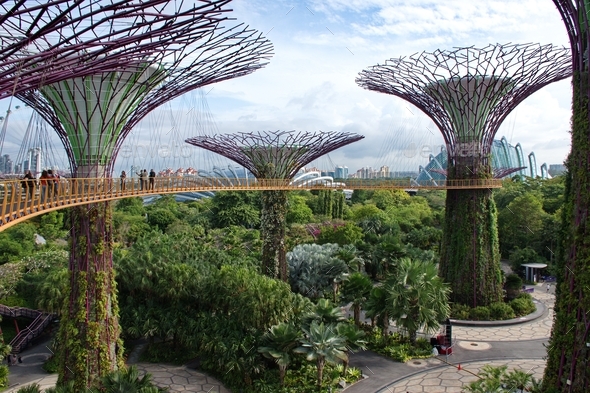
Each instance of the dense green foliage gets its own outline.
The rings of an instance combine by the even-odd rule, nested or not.
[[[330,386],[335,388],[340,380],[354,381],[360,377],[357,371],[347,369],[348,351],[367,340],[372,349],[400,361],[432,355],[422,340],[415,340],[415,329],[428,328],[428,320],[443,319],[448,313],[448,304],[440,298],[432,304],[420,299],[422,293],[441,283],[428,267],[437,262],[441,244],[445,193],[421,191],[414,198],[401,191],[355,191],[351,202],[343,202],[343,193],[326,190],[315,193],[300,191],[286,194],[285,249],[288,253],[289,279],[287,284],[263,275],[262,254],[265,239],[261,236],[261,193],[224,192],[200,202],[178,203],[170,197],[164,197],[145,207],[139,198],[123,199],[116,204],[113,213],[114,231],[112,235],[122,335],[124,339],[147,338],[150,344],[143,360],[182,363],[198,356],[202,368],[218,377],[230,388],[241,388],[249,392],[302,392],[321,381],[323,392]],[[64,236],[63,219],[54,215],[46,218],[41,217],[4,233],[7,241],[23,244],[0,265],[0,289],[6,302],[60,313],[69,296],[68,253],[59,248],[66,245],[59,237]],[[539,199],[545,225],[549,216],[560,214],[559,181],[546,182],[530,180],[526,182],[507,181],[508,186],[495,192],[501,216],[510,220],[505,213],[530,194]],[[543,225],[544,234],[536,240],[524,237],[508,249],[508,257],[525,263],[532,248],[541,261],[552,256],[538,248],[547,245],[544,239],[556,237]],[[341,307],[350,305],[356,324],[362,327],[361,309],[378,324],[365,339],[335,304],[339,301]],[[514,304],[494,303],[479,313],[491,319],[510,317]],[[32,233],[57,233],[45,246],[34,244]],[[403,327],[402,334],[389,334],[391,319]],[[526,310],[525,302],[517,298],[514,307]],[[500,226],[500,238],[505,239],[504,227]],[[83,288],[88,279],[78,277]],[[330,325],[335,337],[327,336]],[[407,263],[418,269],[413,274]],[[429,278],[420,283],[419,276]]]

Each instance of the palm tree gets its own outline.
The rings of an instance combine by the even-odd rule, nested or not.
[[[386,308],[391,318],[395,320],[397,326],[406,329],[411,343],[415,343],[418,330],[422,329],[428,332],[436,332],[440,326],[439,322],[448,318],[450,311],[448,300],[450,289],[437,274],[437,268],[434,263],[410,260],[412,259],[404,258],[399,261],[396,274],[388,277],[383,285],[386,296]]]
[[[345,339],[346,352],[346,359],[343,359],[343,364],[344,366],[342,375],[345,376],[349,365],[349,352],[366,349],[367,340],[364,340],[365,332],[361,330],[357,329],[357,327],[348,323],[339,323],[336,329],[338,335]]]
[[[316,305],[314,306],[312,311],[303,316],[302,321],[302,327],[308,328],[314,320],[318,323],[323,323],[327,325],[334,325],[338,323],[346,320],[345,314],[340,307],[336,307],[330,300],[326,299],[319,299]]]
[[[113,372],[109,374],[101,379],[102,384],[107,393],[115,393],[119,392],[134,393],[145,393],[158,392],[161,390],[156,387],[154,387],[151,381],[151,374],[146,374],[140,378],[139,376],[139,372],[135,366],[130,366],[129,368]]]
[[[377,286],[372,289],[366,303],[366,316],[371,319],[372,326],[375,326],[375,322],[378,321],[381,326],[383,339],[387,335],[389,327],[389,316],[387,304],[387,293],[382,285],[381,286]]]
[[[262,338],[264,346],[258,348],[258,352],[262,353],[267,358],[274,360],[277,364],[279,368],[280,383],[283,387],[286,372],[288,365],[292,362],[291,353],[298,344],[298,341],[301,337],[301,333],[294,325],[287,323],[281,323],[271,327],[267,333]]]
[[[360,327],[360,312],[362,304],[367,300],[371,292],[373,285],[368,276],[360,273],[352,273],[345,281],[342,288],[341,293],[342,300],[348,303],[351,302],[353,307],[355,326]]]
[[[307,361],[316,361],[317,371],[317,385],[321,388],[323,376],[323,370],[326,363],[334,364],[346,360],[346,354],[345,339],[337,334],[334,327],[313,321],[308,329],[303,329],[304,336],[300,341],[301,346],[294,349],[295,353],[305,354]]]
[[[506,375],[502,379],[503,384],[505,385],[508,391],[514,391],[517,393],[522,393],[529,390],[529,387],[533,380],[532,374],[521,370],[516,369],[511,371]]]

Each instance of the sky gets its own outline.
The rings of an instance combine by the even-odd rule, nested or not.
[[[263,33],[274,44],[274,55],[266,66],[250,75],[205,87],[202,94],[189,94],[156,111],[137,127],[127,140],[125,150],[117,162],[120,169],[131,165],[165,167],[189,166],[202,167],[221,162],[197,148],[182,145],[182,139],[195,135],[269,130],[338,131],[358,133],[365,136],[363,140],[333,152],[313,164],[319,167],[346,165],[351,173],[362,167],[388,165],[391,170],[417,170],[417,164],[427,165],[429,152],[437,152],[443,142],[435,125],[417,108],[400,98],[362,89],[354,81],[362,70],[390,59],[425,51],[444,50],[468,46],[483,47],[489,44],[528,43],[554,44],[569,47],[565,28],[552,0],[318,0],[296,1],[268,0],[236,0],[230,4],[234,10],[231,16]],[[569,126],[571,95],[570,79],[545,87],[521,103],[505,121],[496,137],[504,136],[514,145],[520,142],[525,153],[535,152],[538,164],[561,164],[567,156],[570,146]],[[203,115],[193,108],[208,106],[208,111]],[[7,103],[0,100],[0,111],[5,111]],[[201,122],[205,116],[211,121]]]

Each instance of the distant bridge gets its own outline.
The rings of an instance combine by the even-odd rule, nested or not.
[[[0,231],[29,218],[48,212],[74,206],[133,197],[138,197],[159,194],[174,194],[190,192],[219,191],[301,190],[350,189],[368,189],[372,190],[387,189],[420,189],[435,190],[458,189],[484,189],[501,188],[502,181],[498,179],[464,180],[449,180],[423,183],[419,185],[411,184],[410,179],[395,180],[391,179],[347,179],[346,184],[340,183],[323,184],[311,183],[292,184],[290,180],[280,179],[269,179],[259,180],[251,178],[236,178],[230,179],[181,176],[183,177],[158,177],[143,182],[138,178],[128,178],[123,182],[118,178],[61,178],[57,181],[50,180],[44,185],[40,180],[31,180],[26,183],[18,179],[8,180],[0,180]]]

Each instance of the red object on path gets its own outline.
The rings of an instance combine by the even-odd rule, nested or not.
[[[462,370],[461,364],[458,364],[457,370]]]

